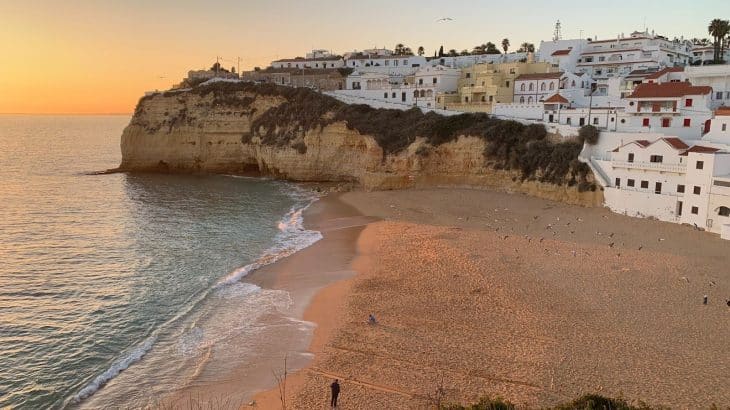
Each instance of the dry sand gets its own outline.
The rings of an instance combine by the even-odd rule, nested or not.
[[[369,224],[358,237],[358,257],[352,266],[358,275],[327,288],[314,299],[305,316],[322,326],[314,332],[314,362],[289,382],[288,407],[307,409],[328,408],[328,385],[334,377],[342,383],[341,405],[342,409],[429,408],[440,384],[445,390],[445,401],[467,403],[485,395],[500,396],[529,409],[554,404],[591,392],[677,408],[709,407],[713,403],[723,406],[730,404],[730,311],[724,300],[730,297],[729,244],[716,236],[677,225],[620,216],[603,209],[574,207],[524,196],[485,191],[435,189],[368,193],[351,192],[339,198],[365,215],[383,219]],[[278,408],[278,395],[261,395],[257,408]],[[319,253],[344,262],[349,251],[341,248]],[[364,322],[371,311],[381,323],[371,327]],[[335,218],[331,224],[347,226],[348,218]],[[702,305],[702,295],[709,295],[709,305]]]

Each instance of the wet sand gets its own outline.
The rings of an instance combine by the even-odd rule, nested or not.
[[[616,215],[604,209],[575,207],[529,197],[486,191],[436,189],[344,194],[339,199],[362,214],[380,219],[364,228],[357,241],[358,257],[350,266],[348,277],[318,294],[306,310],[306,319],[323,325],[315,331],[314,361],[288,382],[288,408],[328,408],[328,386],[335,377],[342,383],[341,408],[366,408],[413,409],[433,406],[438,386],[444,388],[443,402],[468,403],[482,396],[500,396],[529,409],[569,401],[584,393],[597,393],[676,408],[696,408],[730,404],[727,370],[730,366],[730,310],[724,303],[730,296],[729,243],[689,227]],[[260,395],[257,408],[279,408],[278,394],[269,394]],[[370,311],[377,315],[380,325],[370,326],[364,322]],[[709,295],[709,305],[702,305],[702,295]],[[322,250],[322,256],[339,254]]]

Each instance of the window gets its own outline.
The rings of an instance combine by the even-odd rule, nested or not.
[[[697,215],[698,213],[698,207],[694,206],[691,209],[691,213]]]
[[[628,156],[628,162],[633,163],[634,161],[634,153],[629,153]]]
[[[667,128],[671,126],[671,118],[662,118],[662,126],[663,128]]]
[[[635,180],[633,179],[627,179],[627,186],[630,187],[634,187],[635,185]]]
[[[396,98],[396,94],[394,91],[392,94],[392,98]]]
[[[471,78],[471,73],[466,73],[465,77],[467,78]]]
[[[683,203],[682,201],[678,201],[677,203],[676,212],[678,216],[680,216],[682,215]]]
[[[605,57],[604,56],[600,56],[598,59],[599,62],[601,62],[605,61]]]
[[[529,91],[533,91],[534,89],[534,87],[532,83],[530,84],[529,85]]]
[[[700,195],[701,193],[701,187],[697,186],[694,186],[693,191],[694,194],[696,195]]]
[[[617,188],[620,187],[620,182],[621,182],[620,178],[615,178],[615,185]]]
[[[419,78],[419,85],[423,85],[423,78]]]
[[[697,161],[696,164],[696,169],[701,169],[699,170],[703,169],[704,164],[703,161]]]
[[[509,87],[510,86],[510,82],[508,81],[506,81],[506,87]]]
[[[727,124],[722,124],[722,128],[721,128],[723,132],[727,130]]]
[[[432,84],[437,84],[437,79],[435,76],[432,80]]]
[[[663,161],[663,156],[659,155],[651,155],[650,158],[650,162],[655,163],[662,163]]]
[[[724,94],[720,91],[721,92],[716,92],[716,99],[720,100],[721,98],[722,100],[722,95]]]
[[[521,84],[520,89],[520,91],[525,91],[525,84],[523,84],[525,83]]]
[[[540,89],[541,91],[545,91],[546,89],[546,84],[544,81],[541,85]]]
[[[464,102],[467,103],[469,102],[469,97],[464,97]]]
[[[650,125],[650,119],[648,118],[644,118],[642,123],[643,127],[649,127]]]
[[[550,91],[554,90],[554,83],[552,82],[550,82],[549,86],[549,90],[552,90]]]
[[[649,183],[648,181],[641,181],[641,188],[644,189],[648,189]]]
[[[576,87],[576,83],[575,80],[572,80],[571,85],[571,87],[575,88]]]
[[[726,181],[715,180],[713,183],[713,185],[717,186],[730,187],[730,182]]]
[[[685,191],[685,186],[681,184],[678,184],[677,187],[677,193],[684,193]]]
[[[683,121],[683,126],[686,127],[690,127],[691,123],[691,119],[687,118],[686,117]]]
[[[657,182],[655,184],[655,193],[657,194],[661,194],[662,184],[663,183]]]
[[[388,98],[388,94],[386,91],[384,94],[384,98],[387,99]]]
[[[525,101],[524,96],[521,96],[520,99],[520,103],[524,103]]]
[[[593,120],[593,124],[596,125],[598,124],[599,119],[598,117],[594,117]]]
[[[722,206],[718,208],[718,215],[721,216],[727,217],[730,216],[730,208],[723,206]]]
[[[693,99],[688,98],[688,99],[685,100],[685,107],[692,107],[693,105]]]

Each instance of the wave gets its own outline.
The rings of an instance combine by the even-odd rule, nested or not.
[[[129,367],[143,358],[153,347],[161,331],[188,314],[214,291],[219,293],[231,285],[237,284],[243,277],[256,270],[293,254],[314,244],[322,238],[322,233],[304,228],[303,219],[303,212],[320,198],[317,194],[289,183],[282,183],[281,185],[286,194],[296,202],[278,223],[279,231],[274,239],[274,244],[261,255],[256,261],[233,271],[217,282],[213,287],[208,289],[197,297],[176,315],[157,328],[143,341],[122,357],[113,363],[108,369],[88,383],[77,393],[69,399],[76,404],[90,397],[107,383]],[[246,292],[254,292],[261,289],[253,285]]]

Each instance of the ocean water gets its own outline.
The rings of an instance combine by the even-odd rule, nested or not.
[[[227,176],[186,176],[143,174],[88,175],[120,163],[119,138],[129,116],[0,116],[0,407],[31,408],[100,407],[139,407],[194,379],[213,350],[224,351],[228,340],[254,339],[260,330],[257,320],[292,304],[287,292],[262,289],[239,281],[251,270],[314,243],[321,235],[302,228],[301,211],[315,199],[310,193],[288,183]]]

